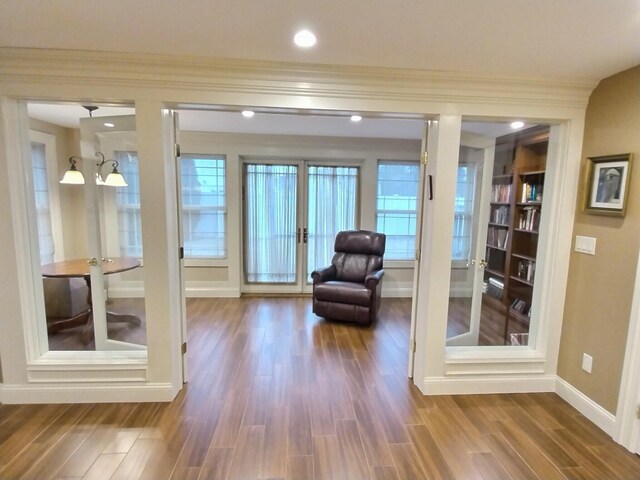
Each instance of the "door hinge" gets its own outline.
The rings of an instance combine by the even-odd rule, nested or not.
[[[410,352],[415,352],[416,348],[416,342],[413,338],[410,342],[409,348]]]
[[[187,353],[187,343],[185,342],[183,342],[181,347],[181,351],[183,355]]]
[[[636,410],[636,415],[639,420],[640,418],[640,406],[639,404]]]
[[[181,154],[180,144],[176,143],[174,145],[174,155],[177,159],[178,158],[182,155]]]
[[[425,151],[423,151],[421,157],[422,157],[421,159],[422,163],[426,168],[428,161],[428,153]]]
[[[179,260],[183,260],[184,258],[184,247],[179,247]]]
[[[416,261],[420,261],[421,259],[421,251],[420,249],[416,249],[415,254],[415,259]]]

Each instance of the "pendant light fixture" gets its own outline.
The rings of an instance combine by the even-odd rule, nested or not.
[[[103,185],[117,187],[124,187],[128,186],[123,176],[117,171],[118,162],[112,159],[106,161],[104,154],[100,152],[96,152],[96,156],[100,158],[100,162],[96,164],[97,168],[95,179],[96,185]],[[84,175],[76,167],[76,162],[82,158],[73,156],[68,159],[71,166],[60,181],[61,184],[84,184]],[[104,181],[101,174],[101,168],[107,163],[111,163],[113,168],[111,172],[107,176]],[[84,106],[88,112],[91,119],[93,111],[97,110],[98,106]]]

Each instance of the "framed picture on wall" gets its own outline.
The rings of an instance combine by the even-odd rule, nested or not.
[[[592,214],[618,216],[624,216],[627,202],[632,158],[631,153],[588,158],[588,167],[585,212]]]

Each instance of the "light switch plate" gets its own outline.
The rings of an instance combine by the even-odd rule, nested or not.
[[[595,255],[596,242],[596,238],[592,237],[580,236],[576,236],[575,245],[575,251],[586,254]]]
[[[583,356],[582,369],[588,373],[592,373],[593,358],[589,355],[583,352]]]

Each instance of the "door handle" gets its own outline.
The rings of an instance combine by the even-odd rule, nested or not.
[[[475,259],[474,259],[470,260],[470,261],[466,263],[466,267],[471,267],[469,266],[475,265],[476,262]]]
[[[91,266],[98,266],[100,262],[99,262],[97,258],[93,257],[87,260],[87,264]]]
[[[481,268],[485,268],[488,264],[488,262],[487,262],[483,259],[482,259],[479,264],[480,269]]]
[[[305,243],[305,245],[308,241],[308,232],[307,227],[304,227],[303,230],[303,243]]]

